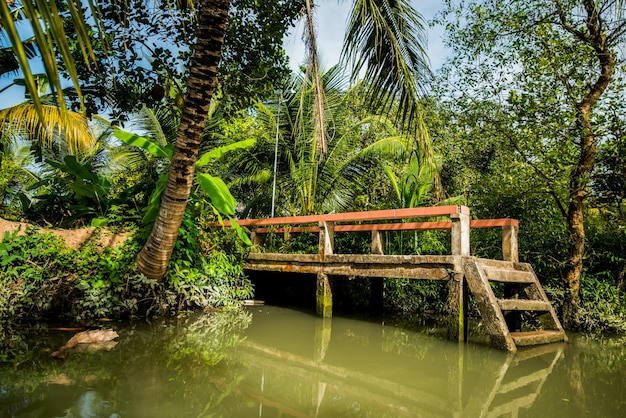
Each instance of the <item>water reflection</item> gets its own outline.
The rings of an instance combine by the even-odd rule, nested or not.
[[[272,417],[390,417],[405,416],[462,417],[621,416],[626,405],[621,396],[626,386],[624,344],[602,345],[590,339],[574,338],[572,345],[554,344],[521,350],[514,355],[477,344],[461,345],[444,340],[435,327],[418,332],[404,328],[342,318],[320,319],[308,313],[264,306],[251,308],[247,313],[214,313],[193,315],[175,320],[113,325],[120,335],[118,344],[109,351],[69,352],[65,361],[52,360],[49,353],[72,335],[38,329],[4,330],[2,355],[5,361],[0,367],[0,417],[171,417],[175,416]]]
[[[280,326],[281,333],[260,318],[263,309],[259,309],[238,354],[241,362],[248,365],[248,372],[241,386],[247,396],[259,402],[259,416],[367,416],[374,411],[376,416],[446,416],[479,417],[518,416],[521,410],[531,408],[551,372],[562,357],[564,345],[555,344],[527,349],[515,355],[478,347],[461,346],[398,328],[381,326],[373,327],[366,323],[338,318],[308,321],[291,318]],[[285,334],[294,337],[287,341],[278,337]]]

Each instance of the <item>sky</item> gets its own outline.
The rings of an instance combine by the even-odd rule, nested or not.
[[[328,68],[338,63],[351,1],[329,0],[317,0],[316,5],[318,54],[323,68]],[[284,47],[290,59],[290,67],[296,72],[304,59],[305,48],[302,40],[303,24],[301,21],[284,40]],[[431,28],[427,26],[428,46],[428,54],[431,65],[431,69],[435,70],[441,67],[445,60],[446,50],[443,44],[442,38],[444,31],[443,27],[438,26]],[[427,23],[443,8],[441,0],[412,0],[411,4],[419,11]]]

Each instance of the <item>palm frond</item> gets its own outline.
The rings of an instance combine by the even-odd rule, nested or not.
[[[419,99],[425,88],[425,84],[431,76],[426,51],[425,25],[421,16],[411,5],[409,0],[356,0],[351,11],[342,52],[342,62],[351,64],[354,79],[363,73],[366,86],[366,99],[373,109],[389,114],[397,104],[397,120],[405,127],[413,125],[414,120],[419,117]]]
[[[387,137],[374,142],[362,150],[360,154],[363,157],[377,156],[382,157],[398,158],[406,155],[410,152],[411,144],[409,137],[405,135],[396,135]]]
[[[23,15],[27,18],[40,54],[50,86],[61,111],[66,111],[62,83],[57,62],[57,53],[63,63],[63,69],[69,77],[79,98],[81,106],[84,112],[84,106],[76,67],[67,35],[64,28],[64,21],[61,17],[56,3],[45,0],[23,0],[19,11],[15,8],[10,7],[7,1],[0,1],[0,24],[6,33],[24,77],[26,87],[37,112],[40,112],[42,103],[39,99],[39,92],[28,61],[28,52],[25,48],[14,20]],[[90,36],[82,10],[72,2],[64,2],[67,6],[71,19],[71,23],[77,35],[78,43],[82,54],[88,67],[95,61],[95,55],[91,47]],[[90,7],[97,7],[94,2],[90,1]],[[92,10],[92,16],[97,17],[97,13]]]
[[[93,146],[96,139],[85,116],[79,113],[61,109],[56,106],[40,104],[39,110],[35,104],[29,103],[23,103],[0,111],[0,127],[3,132],[20,132],[24,134],[34,142],[40,142],[49,146],[55,143],[63,142],[71,153],[81,150],[86,150]]]
[[[33,97],[32,99],[38,113],[41,113],[41,103],[39,99],[38,90],[28,60],[28,56],[16,27],[12,13],[7,2],[3,1],[0,1],[0,22],[10,41],[17,60],[22,71],[27,89]]]

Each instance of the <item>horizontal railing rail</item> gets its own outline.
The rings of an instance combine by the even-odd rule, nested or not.
[[[259,219],[248,219],[236,220],[239,225],[248,227],[293,224],[301,224],[325,222],[350,222],[391,220],[430,217],[447,216],[458,214],[469,215],[469,208],[465,206],[442,206],[417,208],[392,209],[371,211],[338,213],[271,218]],[[225,221],[225,225],[230,225],[229,221]]]
[[[440,222],[419,222],[397,223],[373,224],[335,225],[334,232],[356,232],[379,231],[401,231],[424,230],[450,230],[452,227],[452,221],[444,221]],[[470,228],[475,229],[481,229],[510,226],[518,227],[519,222],[515,219],[504,218],[501,219],[470,220]],[[287,227],[269,228],[258,227],[254,230],[259,234],[272,233],[298,233],[303,232],[316,233],[320,231],[320,226],[291,227]]]

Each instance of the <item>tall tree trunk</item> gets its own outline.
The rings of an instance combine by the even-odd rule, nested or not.
[[[184,108],[177,136],[166,187],[163,194],[158,214],[147,242],[137,257],[138,270],[147,277],[160,280],[164,275],[176,241],[194,178],[195,166],[213,92],[217,82],[217,72],[221,54],[230,4],[230,0],[202,0],[199,5],[198,18],[198,33],[190,70]]]
[[[608,44],[607,39],[595,0],[582,0],[587,16],[586,27],[587,31],[583,32],[569,25],[562,11],[559,6],[559,15],[564,28],[569,31],[576,37],[593,48],[599,64],[600,74],[585,97],[576,105],[578,122],[581,130],[580,149],[579,160],[571,173],[569,186],[570,200],[567,216],[567,221],[570,237],[569,254],[564,276],[565,296],[563,311],[563,325],[568,328],[575,329],[579,327],[580,278],[583,268],[583,259],[585,247],[584,215],[583,211],[589,180],[589,176],[593,168],[596,149],[596,135],[591,120],[591,112],[593,107],[609,85],[613,77],[615,66],[615,55]]]

